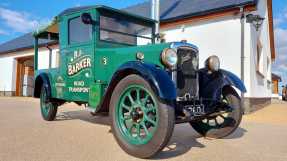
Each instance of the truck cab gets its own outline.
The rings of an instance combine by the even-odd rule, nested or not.
[[[58,66],[44,70],[38,70],[36,65],[36,75],[40,75],[45,72],[49,78],[52,98],[62,99],[75,102],[89,102],[90,107],[95,108],[100,100],[95,100],[92,96],[96,94],[102,96],[103,92],[116,69],[121,65],[119,59],[129,61],[136,60],[136,53],[147,53],[147,49],[137,46],[142,45],[149,45],[154,44],[155,40],[154,29],[154,21],[150,19],[135,16],[104,6],[97,6],[86,9],[77,11],[66,11],[57,16],[49,26],[35,33],[35,45],[36,47],[39,39],[49,39],[59,42],[59,51],[53,60]],[[36,78],[35,96],[40,96],[40,88]],[[35,63],[38,64],[38,53],[36,48],[35,59]],[[151,62],[155,62],[152,57],[147,57]],[[121,52],[123,54],[117,54]]]

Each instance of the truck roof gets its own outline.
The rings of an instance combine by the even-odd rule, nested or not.
[[[77,12],[81,12],[85,10],[94,9],[105,11],[116,12],[114,13],[122,14],[124,15],[133,17],[144,20],[145,21],[156,22],[155,20],[148,18],[144,16],[142,16],[135,14],[122,10],[117,9],[103,5],[95,5],[91,6],[83,6],[79,7],[69,8],[65,10],[58,15],[59,17],[62,16],[72,14]]]
[[[35,31],[33,35],[39,37],[47,37],[47,33],[58,33],[58,21],[60,17],[79,12],[82,12],[86,10],[95,9],[99,11],[114,12],[112,13],[119,14],[132,18],[138,19],[142,21],[144,21],[148,23],[154,23],[158,21],[152,19],[134,14],[121,10],[110,7],[103,5],[95,5],[93,6],[87,6],[71,8],[67,9],[62,12],[51,21],[48,25],[41,27]]]

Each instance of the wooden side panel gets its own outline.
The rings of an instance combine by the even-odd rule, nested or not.
[[[23,67],[21,66],[23,66],[21,62],[18,60],[17,61],[17,67],[16,82],[16,91],[15,95],[18,96],[20,96],[21,90],[21,84],[22,70]]]

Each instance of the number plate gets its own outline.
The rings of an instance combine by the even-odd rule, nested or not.
[[[194,116],[200,116],[205,115],[205,109],[204,105],[186,105],[185,108],[186,109],[190,111],[193,115]]]

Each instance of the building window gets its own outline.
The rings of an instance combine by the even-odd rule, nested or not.
[[[80,43],[82,43],[87,42],[92,40],[92,25],[87,25],[82,22],[81,17],[77,17],[70,20],[69,21],[69,44]]]
[[[256,61],[257,59],[256,64],[256,70],[259,75],[263,77],[264,77],[264,70],[263,55],[263,47],[261,42],[258,38],[257,45],[257,53],[256,57],[257,57]]]

